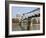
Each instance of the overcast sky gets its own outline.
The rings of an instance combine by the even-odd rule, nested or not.
[[[17,13],[18,14],[21,14],[26,13],[32,11],[36,9],[35,7],[14,7],[13,5],[12,10],[12,17],[15,17]]]

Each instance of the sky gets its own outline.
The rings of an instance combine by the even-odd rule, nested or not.
[[[29,12],[34,10],[38,8],[34,7],[14,7],[13,5],[12,10],[12,17],[15,17],[17,13],[18,14],[21,14]]]

